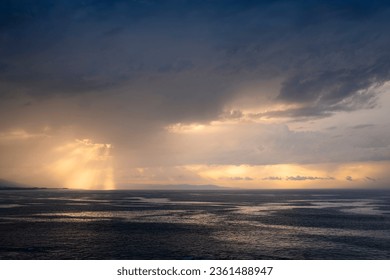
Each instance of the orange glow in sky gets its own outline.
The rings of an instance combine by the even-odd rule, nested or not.
[[[77,140],[73,142],[57,148],[56,151],[58,158],[49,168],[57,177],[63,179],[63,186],[67,188],[86,189],[115,189],[113,174],[112,159],[110,154],[111,146],[110,144],[103,144],[95,143],[88,139],[84,139],[82,140]]]

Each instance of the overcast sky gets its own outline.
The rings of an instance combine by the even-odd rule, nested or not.
[[[33,1],[0,1],[0,178],[30,185],[77,188],[124,188],[150,184],[213,184],[222,186],[256,188],[345,187],[390,187],[390,5],[382,1],[287,1],[233,1],[139,0]]]

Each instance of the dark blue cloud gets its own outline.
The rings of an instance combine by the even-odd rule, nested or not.
[[[390,23],[389,4],[382,1],[189,1],[182,0],[167,1],[24,1],[1,1],[0,6],[0,85],[3,96],[16,92],[22,92],[34,97],[49,97],[53,95],[111,94],[120,88],[127,88],[129,100],[140,99],[138,92],[146,92],[161,100],[161,114],[172,114],[185,119],[187,113],[196,120],[196,112],[203,112],[197,116],[215,117],[227,101],[236,98],[235,86],[276,78],[282,80],[281,90],[276,102],[303,104],[303,108],[269,114],[295,117],[326,116],[336,111],[349,110],[375,106],[375,94],[367,90],[390,79],[390,40],[388,34]]]

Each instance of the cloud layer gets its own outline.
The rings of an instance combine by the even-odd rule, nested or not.
[[[175,175],[181,173],[195,180],[199,177],[177,166],[198,164],[209,165],[254,165],[331,163],[390,160],[388,123],[386,109],[390,104],[388,82],[390,78],[390,5],[381,1],[181,1],[128,1],[120,0],[42,1],[1,1],[0,7],[0,146],[2,153],[0,176],[14,178],[29,166],[45,166],[55,162],[52,149],[78,139],[92,139],[93,143],[108,143],[112,145],[113,164],[118,178],[124,178],[128,168],[152,168],[155,175],[159,166]],[[289,180],[316,181],[328,178],[321,177],[290,174]],[[224,175],[225,180],[249,182],[252,176]],[[279,176],[263,176],[269,180],[279,180]]]
[[[126,102],[130,107],[151,102],[147,99],[158,99],[158,110],[144,105],[144,109],[161,117],[169,119],[200,121],[214,118],[226,103],[241,93],[236,90],[241,86],[277,77],[280,81],[280,92],[269,93],[275,102],[292,103],[302,105],[298,110],[278,113],[293,116],[319,116],[341,110],[352,110],[375,106],[375,95],[372,89],[388,80],[390,67],[387,30],[390,8],[382,2],[370,1],[328,1],[308,3],[304,1],[217,1],[212,2],[184,1],[72,1],[39,1],[34,4],[19,2],[15,3],[4,1],[1,8],[4,14],[1,24],[2,31],[0,56],[1,90],[3,96],[13,95],[17,92],[38,98],[59,95],[63,96],[89,94],[93,96],[109,95]]]

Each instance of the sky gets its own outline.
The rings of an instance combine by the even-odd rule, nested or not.
[[[213,185],[246,188],[390,188],[390,5],[384,1],[295,1],[179,0],[155,1],[151,0],[11,1],[3,0],[0,6],[0,178],[34,186],[100,189],[132,188],[150,185]]]

